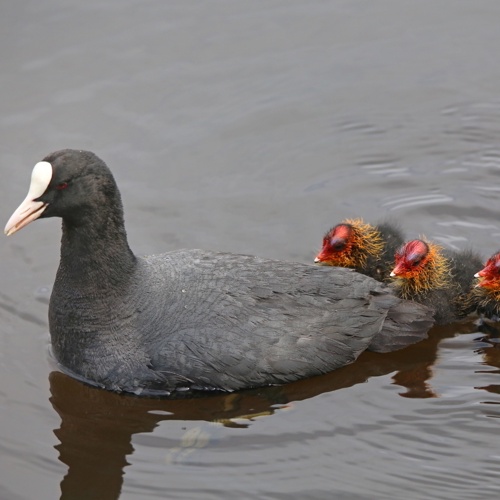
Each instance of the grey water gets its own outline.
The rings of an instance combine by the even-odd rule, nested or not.
[[[0,177],[0,214],[5,222],[27,193],[32,166],[50,152],[62,148],[91,149],[109,164],[121,189],[130,244],[136,253],[146,254],[190,247],[252,254],[311,263],[325,231],[343,218],[361,217],[370,222],[392,219],[412,238],[424,235],[451,249],[474,247],[486,258],[500,247],[500,3],[495,0],[378,0],[257,0],[251,1],[27,0],[3,2],[0,8]],[[40,499],[323,499],[497,499],[500,495],[500,350],[497,336],[479,332],[475,320],[433,329],[428,340],[390,355],[363,354],[354,364],[327,375],[288,385],[206,398],[171,401],[126,397],[87,387],[57,371],[48,354],[47,301],[58,263],[60,223],[53,219],[36,222],[0,243],[0,499]]]

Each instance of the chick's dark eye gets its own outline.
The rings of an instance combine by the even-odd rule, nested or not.
[[[346,242],[344,241],[338,241],[332,240],[330,243],[331,248],[334,250],[339,251],[343,250],[346,246]]]
[[[63,190],[67,188],[68,187],[68,183],[66,182],[62,182],[56,185],[56,187],[57,190]]]
[[[417,266],[421,263],[422,259],[420,257],[419,259],[413,260],[411,263],[411,264],[413,267]]]

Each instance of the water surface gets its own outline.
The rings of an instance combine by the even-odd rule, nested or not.
[[[424,234],[450,248],[476,247],[485,257],[500,247],[500,120],[499,3],[494,0],[465,1],[349,0],[210,2],[115,0],[78,2],[29,0],[2,4],[0,58],[1,213],[5,222],[26,194],[32,166],[50,152],[64,147],[90,149],[103,158],[114,172],[122,192],[130,244],[138,254],[197,247],[311,262],[326,229],[346,217],[397,221],[411,238]],[[60,223],[45,219],[2,241],[0,304],[0,498],[4,499],[303,498],[370,499],[377,498],[498,499],[500,479],[500,351],[497,337],[479,332],[473,320],[432,331],[429,340],[390,355],[363,354],[357,362],[334,373],[285,386],[199,399],[163,401],[125,397],[86,387],[54,370],[48,355],[47,297],[58,263]]]

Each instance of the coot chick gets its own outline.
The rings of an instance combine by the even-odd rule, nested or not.
[[[361,219],[348,219],[331,228],[324,236],[321,250],[317,255],[314,262],[323,265],[336,266],[352,268],[361,273],[372,277],[380,281],[388,280],[390,272],[394,265],[394,256],[397,249],[403,244],[404,240],[402,233],[394,224],[384,223],[374,226],[366,223]]]
[[[388,287],[351,270],[277,261],[250,256],[198,250],[182,250],[145,257],[136,257],[128,246],[120,193],[110,170],[94,153],[76,150],[62,150],[49,155],[34,166],[28,195],[8,221],[5,231],[9,236],[37,218],[62,217],[62,233],[60,261],[49,305],[49,323],[53,353],[63,369],[76,378],[110,390],[146,395],[168,395],[174,391],[197,390],[235,390],[289,382],[330,371],[352,362],[367,348],[382,352],[395,350],[423,339],[432,324],[428,308],[396,297]]]
[[[469,312],[475,311],[484,317],[498,322],[500,318],[500,251],[492,255],[487,261],[483,268],[475,274],[475,278],[479,278],[475,287],[474,287],[467,304]]]
[[[394,285],[398,295],[402,298],[419,302],[435,309],[434,317],[437,324],[445,324],[453,322],[466,316],[469,312],[464,307],[473,288],[473,276],[481,262],[480,257],[471,250],[453,251],[445,250],[437,244],[420,239],[416,239],[407,242],[397,250],[395,257],[395,266],[390,276],[395,278]]]

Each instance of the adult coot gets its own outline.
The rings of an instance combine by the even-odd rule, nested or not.
[[[458,251],[445,250],[437,244],[419,239],[406,242],[396,253],[395,260],[395,266],[390,275],[396,279],[394,284],[399,297],[412,300],[434,307],[436,324],[442,324],[450,323],[464,317],[475,308],[465,306],[470,303],[475,271],[481,266],[481,258],[470,249]]]
[[[112,174],[103,161],[90,151],[62,150],[49,155],[34,166],[28,195],[7,223],[5,231],[8,236],[36,219],[57,216],[62,218],[61,257],[49,305],[49,323],[54,355],[64,369],[78,378],[110,390],[147,394],[167,394],[177,390],[236,390],[264,385],[284,383],[330,371],[352,362],[367,348],[382,352],[396,350],[424,338],[433,321],[427,307],[398,298],[384,285],[351,270],[269,260],[251,256],[196,250],[182,250],[146,257],[135,257],[127,242],[120,194]]]
[[[403,244],[404,240],[402,233],[394,224],[387,222],[374,226],[365,222],[361,219],[348,219],[333,227],[323,236],[322,248],[313,261],[317,264],[352,268],[361,273],[372,277],[380,281],[385,281],[389,279],[389,274],[394,265],[394,258],[396,250]]]

